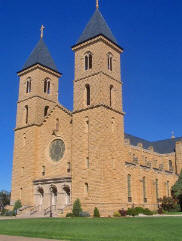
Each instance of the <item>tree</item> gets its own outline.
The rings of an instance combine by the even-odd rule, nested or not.
[[[10,204],[10,193],[6,191],[0,191],[0,212],[2,212],[4,210],[5,206]]]
[[[97,207],[95,207],[94,210],[94,217],[100,217],[100,215],[99,211]]]
[[[165,196],[159,200],[161,203],[161,205],[163,209],[164,210],[169,212],[170,210],[175,208],[175,204],[176,204],[174,199],[171,197],[167,197]]]
[[[172,188],[172,195],[175,199],[179,200],[178,201],[182,212],[182,170],[180,174],[180,175],[177,181]]]
[[[82,212],[81,204],[79,199],[76,199],[73,205],[73,208],[72,213],[73,213],[75,217],[79,217],[80,213],[81,212]]]

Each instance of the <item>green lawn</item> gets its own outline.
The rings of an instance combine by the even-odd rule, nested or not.
[[[74,218],[70,219],[68,218],[60,219],[56,218],[48,219],[50,218],[42,219],[28,219],[6,220],[0,220],[0,234],[14,235],[21,236],[45,238],[63,240],[86,241],[182,241],[182,237],[181,233],[182,227],[182,217],[156,217],[154,218],[102,218],[98,219],[86,218]]]

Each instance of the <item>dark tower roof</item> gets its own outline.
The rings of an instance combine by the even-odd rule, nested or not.
[[[77,42],[77,44],[79,44],[86,41],[99,35],[102,35],[116,44],[117,44],[117,42],[111,31],[104,18],[98,9],[96,9],[96,10],[88,23],[82,34]]]
[[[59,72],[54,62],[53,58],[52,58],[48,49],[42,38],[41,38],[33,50],[26,62],[24,66],[23,65],[23,70],[28,68],[36,64],[39,64],[51,69],[59,73]]]

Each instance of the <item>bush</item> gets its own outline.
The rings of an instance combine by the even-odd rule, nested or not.
[[[17,200],[14,205],[13,210],[13,211],[16,217],[17,211],[18,209],[22,207],[21,201],[19,200]]]
[[[147,208],[143,210],[143,214],[146,215],[153,215],[153,212]]]
[[[175,209],[176,205],[176,202],[173,198],[164,196],[161,200],[160,198],[161,206],[163,209],[164,210],[169,212],[171,210]]]
[[[135,216],[138,215],[138,214],[135,208],[128,208],[127,213],[127,215],[131,216]]]
[[[127,215],[127,211],[123,209],[121,210],[119,210],[120,215],[123,217],[125,217]]]
[[[82,217],[90,217],[90,214],[87,212],[83,211],[81,212],[80,212],[79,216]]]
[[[72,213],[68,213],[67,212],[66,217],[74,217],[74,214]]]
[[[100,217],[100,215],[99,211],[97,207],[95,207],[94,210],[94,215],[92,216],[96,217]]]
[[[161,214],[159,215],[163,214],[163,210],[162,207],[159,207],[158,210],[158,214]]]
[[[115,212],[114,212],[113,216],[116,217],[121,217],[121,214],[117,211]]]
[[[79,216],[82,211],[81,204],[79,199],[76,199],[73,205],[73,209],[72,212],[75,217],[79,217]]]

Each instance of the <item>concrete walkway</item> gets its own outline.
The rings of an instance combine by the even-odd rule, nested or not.
[[[0,235],[0,241],[57,241],[59,240],[47,239],[43,239],[37,238],[39,239],[35,238],[29,238],[25,237],[13,236]],[[64,241],[63,239],[62,241]]]

